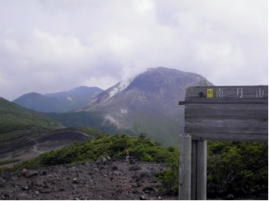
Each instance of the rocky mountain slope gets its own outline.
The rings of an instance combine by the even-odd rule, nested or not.
[[[138,75],[133,79],[128,82],[121,82],[110,88],[94,98],[87,106],[78,111],[94,111],[104,113],[104,119],[112,123],[119,128],[131,130],[135,133],[144,133],[162,143],[175,145],[179,142],[177,141],[179,133],[183,131],[183,126],[184,122],[183,115],[183,108],[178,106],[178,100],[184,100],[185,90],[187,87],[195,85],[211,85],[205,78],[200,75],[162,67],[152,68]]]
[[[89,139],[90,136],[76,129],[63,129],[63,126],[45,115],[37,112],[31,111],[16,104],[8,101],[0,97],[0,166],[13,164],[13,163],[32,158],[42,153],[63,147],[64,146],[69,145],[75,142],[83,141]]]
[[[60,92],[56,93],[44,94],[44,95],[37,93],[33,92],[31,93],[25,94],[13,101],[16,103],[26,108],[41,112],[56,112],[58,113],[63,112],[67,112],[78,108],[83,106],[89,102],[90,100],[103,91],[102,89],[95,87],[88,87],[82,86],[73,89],[69,91]]]
[[[43,131],[45,130],[39,131],[37,130],[33,131],[29,130],[23,131],[18,131],[19,135],[15,138],[15,137],[5,141],[0,141],[0,167],[10,167],[18,162],[28,160],[33,158],[43,153],[58,149],[71,144],[88,140],[91,136],[79,130],[73,129],[59,129],[51,131]]]

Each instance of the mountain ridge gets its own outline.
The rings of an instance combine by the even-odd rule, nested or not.
[[[87,103],[90,100],[97,95],[103,91],[103,90],[97,87],[92,87],[80,86],[67,91],[63,91],[54,93],[41,94],[36,92],[31,92],[23,95],[14,100],[13,102],[18,104],[26,108],[34,110],[40,112],[55,112],[59,113],[64,112],[68,112],[80,107]]]
[[[0,115],[1,119],[0,124],[0,134],[6,132],[12,131],[18,129],[26,129],[30,127],[54,128],[58,128],[62,126],[48,117],[47,116],[40,113],[29,110],[18,105],[5,99],[0,97]]]

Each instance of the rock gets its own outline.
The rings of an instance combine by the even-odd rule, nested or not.
[[[140,178],[151,177],[153,175],[149,172],[141,172],[139,176]]]
[[[72,181],[73,184],[78,184],[79,182],[78,178],[73,178]]]
[[[155,191],[157,190],[152,187],[145,187],[144,189],[143,187],[143,192],[148,193],[146,194],[150,193],[157,192]]]
[[[106,158],[107,160],[111,160],[111,159],[108,155]]]
[[[59,191],[63,192],[64,191],[66,190],[62,187],[58,189],[60,190]]]
[[[132,175],[132,179],[139,180],[139,176],[137,174],[133,174],[135,175]]]
[[[98,164],[105,163],[107,161],[106,157],[101,157],[97,159],[96,163]]]
[[[38,171],[29,170],[25,170],[24,172],[23,170],[23,174],[26,178],[30,178],[34,176],[38,175]]]
[[[48,188],[43,188],[39,190],[39,192],[44,193],[50,193],[52,191]]]
[[[131,164],[136,164],[136,163],[135,159],[130,159],[129,162]]]
[[[29,190],[29,186],[25,185],[26,186],[22,186],[21,189],[24,190]]]
[[[112,171],[118,170],[118,167],[116,166],[112,166]]]
[[[234,195],[233,194],[229,194],[226,196],[227,200],[233,200],[234,199]]]
[[[130,171],[135,171],[143,169],[141,167],[137,165],[134,165],[129,168]]]
[[[116,170],[115,171],[114,170],[112,174],[116,176],[120,176],[122,173],[120,171]]]
[[[145,196],[143,195],[141,195],[139,199],[142,200],[147,200]]]
[[[101,157],[101,161],[104,163],[107,162],[107,158],[105,157]]]
[[[105,168],[104,164],[99,164],[98,168],[100,169],[98,170],[103,170]]]
[[[118,189],[117,188],[116,193],[120,193],[119,194],[123,192],[123,190],[122,189]]]
[[[137,184],[139,183],[136,183],[131,185],[133,187],[131,188],[136,188],[142,186]]]
[[[38,186],[42,187],[47,186],[43,180],[36,180],[35,183],[36,186]]]
[[[136,190],[133,190],[132,192],[133,194],[137,194],[140,193]]]
[[[107,162],[111,160],[112,159],[108,156],[101,156],[103,157],[98,158],[96,162],[98,164],[106,164]]]
[[[39,175],[47,175],[47,172],[45,170],[41,170],[40,172],[39,170]]]
[[[99,169],[98,168],[94,168],[95,173],[96,172],[99,172]]]
[[[23,174],[25,174],[28,170],[25,168],[23,168],[21,172]]]

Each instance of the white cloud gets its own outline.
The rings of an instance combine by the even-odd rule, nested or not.
[[[84,80],[81,84],[81,85],[90,86],[98,86],[103,89],[104,89],[104,90],[108,88],[108,86],[112,86],[116,84],[118,81],[118,80],[111,78],[113,77],[108,76],[104,76],[100,78],[90,77],[89,78]]]
[[[119,81],[133,76],[149,67],[160,66],[172,67],[202,74],[215,84],[267,84],[267,0],[205,0],[201,1],[193,0],[145,0],[141,1],[133,0],[113,0],[109,1],[93,0],[46,0],[42,1],[30,0],[26,3],[19,0],[11,0],[9,1],[0,1],[0,94],[11,99],[30,91],[37,91],[43,93],[64,90],[84,84],[98,86],[105,89]]]

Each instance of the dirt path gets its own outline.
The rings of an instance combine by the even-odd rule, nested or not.
[[[158,172],[165,168],[162,164],[139,162],[133,164],[123,161],[112,161],[106,158],[100,160],[96,163],[90,163],[90,162],[74,165],[57,166],[32,170],[28,170],[24,169],[23,171],[11,173],[2,173],[0,176],[0,199],[47,199],[49,200],[56,199],[122,199],[177,199],[177,197],[171,197],[163,196],[157,191],[160,185],[154,175]]]

